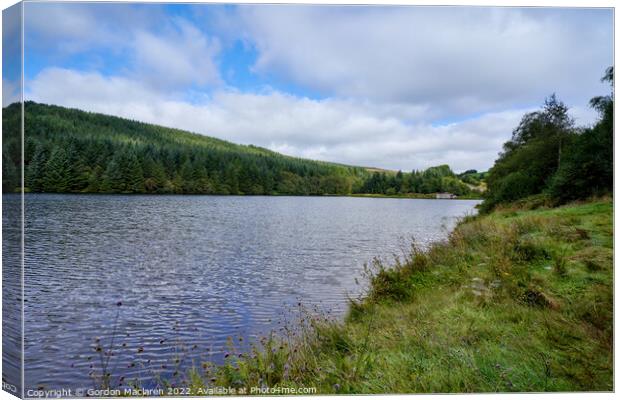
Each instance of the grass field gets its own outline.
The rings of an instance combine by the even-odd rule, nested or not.
[[[224,367],[206,364],[191,371],[188,376],[195,390],[218,386],[243,388],[258,387],[315,387],[318,393],[419,393],[538,391],[613,391],[612,349],[613,333],[613,224],[611,199],[530,211],[507,209],[462,221],[446,241],[423,251],[413,246],[410,254],[395,265],[387,266],[378,261],[367,267],[372,286],[363,299],[352,303],[345,322],[336,322],[308,312],[297,329],[286,330],[282,338],[266,338],[251,354],[231,355]]]

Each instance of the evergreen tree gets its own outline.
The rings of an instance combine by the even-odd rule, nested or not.
[[[101,188],[103,192],[123,192],[126,186],[124,183],[123,175],[119,157],[115,155],[108,163],[105,172],[103,176]]]
[[[45,148],[40,142],[36,147],[34,154],[27,168],[26,175],[26,186],[32,191],[39,192],[44,190],[45,181],[44,177],[47,159],[47,156]]]
[[[128,151],[122,159],[123,162],[121,167],[125,191],[133,193],[140,193],[144,192],[144,178],[141,165],[134,151]]]
[[[71,181],[71,167],[67,153],[64,147],[57,147],[52,152],[49,159],[46,164],[43,186],[44,190],[48,192],[56,192],[61,193],[70,191],[71,187],[70,183]]]

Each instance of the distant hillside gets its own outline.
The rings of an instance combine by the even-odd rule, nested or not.
[[[115,117],[56,106],[26,102],[25,107],[25,126],[27,134],[25,145],[25,181],[27,189],[38,192],[206,193],[219,194],[348,194],[368,175],[364,168],[289,157],[260,147],[239,145],[214,138],[188,132]],[[6,142],[3,150],[6,175],[3,184],[3,189],[12,190],[20,184],[10,165],[19,158],[19,146],[16,140],[5,135]],[[16,104],[4,109],[3,122],[6,131],[19,131],[19,109]]]
[[[463,194],[471,190],[446,166],[433,167],[421,172],[406,173],[290,157],[260,147],[240,145],[207,136],[111,116],[57,106],[25,102],[25,125],[26,133],[24,155],[25,189],[32,192],[87,193],[139,193],[309,195],[368,193],[401,193],[447,191]],[[19,104],[14,104],[3,109],[3,191],[13,191],[20,187],[19,168],[16,162],[20,157],[19,135],[20,121]]]
[[[469,186],[472,190],[476,190],[480,192],[486,191],[486,178],[489,171],[481,172],[476,171],[478,170],[468,170],[462,173],[457,175],[459,179]]]
[[[369,178],[365,180],[360,190],[361,193],[366,193],[390,195],[415,193],[422,194],[428,194],[440,192],[449,192],[460,196],[467,195],[479,195],[482,190],[479,186],[480,182],[476,185],[463,180],[460,176],[455,174],[447,164],[428,168],[422,171],[413,171],[410,173],[403,173],[399,171],[395,173],[387,172],[379,172],[375,171]]]

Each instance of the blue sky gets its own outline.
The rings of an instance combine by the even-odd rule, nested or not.
[[[537,108],[553,91],[569,105],[578,124],[591,124],[597,116],[587,105],[589,98],[610,91],[599,80],[605,68],[613,63],[613,13],[608,9],[441,7],[371,7],[256,5],[65,3],[46,2],[25,4],[25,96],[29,99],[111,114],[185,129],[241,143],[259,145],[292,155],[353,164],[407,170],[448,163],[457,170],[489,168],[524,112]],[[12,76],[3,71],[3,84],[9,88]]]
[[[239,7],[231,5],[219,5],[215,4],[202,6],[182,4],[146,4],[132,3],[113,5],[78,4],[72,5],[63,4],[59,6],[30,3],[26,5],[26,14],[30,12],[45,19],[48,7],[53,7],[59,15],[67,10],[74,10],[80,16],[98,14],[95,23],[114,26],[120,22],[114,21],[119,14],[131,15],[135,13],[151,19],[146,25],[149,33],[162,37],[170,36],[183,29],[180,24],[189,24],[203,35],[220,43],[220,50],[212,57],[219,71],[220,84],[245,92],[262,92],[266,87],[294,95],[316,99],[328,97],[326,93],[299,85],[274,73],[266,72],[260,74],[252,72],[252,67],[256,64],[259,54],[255,44],[243,36],[233,37],[221,31],[222,18],[227,14],[234,14]],[[33,80],[43,70],[51,66],[80,71],[89,71],[96,70],[103,75],[112,76],[121,75],[130,67],[133,49],[129,46],[102,43],[92,46],[78,46],[79,50],[71,50],[72,43],[80,42],[83,38],[78,35],[74,37],[66,35],[60,40],[51,40],[50,33],[55,27],[39,28],[39,20],[33,24],[26,23],[25,35],[26,39],[24,72],[26,81]],[[182,88],[188,92],[188,101],[194,97],[190,93],[199,92],[205,94],[211,93],[218,86],[197,82]]]

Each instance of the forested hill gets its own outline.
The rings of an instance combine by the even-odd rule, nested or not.
[[[379,172],[366,168],[290,157],[260,147],[234,144],[226,141],[184,131],[111,116],[57,106],[25,102],[25,127],[26,133],[24,155],[25,189],[32,192],[139,193],[240,194],[341,195],[355,193],[389,194],[419,192],[428,193],[447,190],[464,194],[470,190],[447,166],[434,167],[424,171],[408,173]],[[20,111],[17,103],[3,109],[3,191],[9,192],[20,188],[19,169],[20,150],[19,143]]]
[[[25,183],[28,190],[38,192],[83,192],[257,194],[349,194],[368,173],[364,168],[288,157],[263,148],[239,145],[206,136],[110,116],[56,106],[26,102],[25,107]],[[8,137],[5,133],[3,190],[12,190],[20,185],[14,161],[19,160],[18,138]],[[4,132],[19,132],[19,105],[15,104],[3,109]]]

